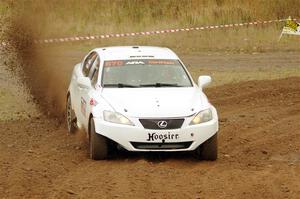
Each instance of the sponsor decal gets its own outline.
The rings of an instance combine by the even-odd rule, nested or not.
[[[148,64],[153,65],[174,65],[177,63],[175,61],[171,60],[150,60],[149,59]]]
[[[179,134],[175,134],[168,132],[169,133],[165,133],[159,134],[154,132],[152,133],[148,133],[148,136],[147,141],[156,141],[158,140],[164,142],[166,140],[178,140],[179,138]]]
[[[126,62],[126,65],[141,65],[146,64],[144,62],[140,60],[135,60],[137,61],[130,61]]]

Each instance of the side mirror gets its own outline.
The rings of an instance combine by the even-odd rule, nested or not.
[[[91,83],[89,78],[87,77],[79,77],[77,80],[78,86],[81,88],[87,88],[91,87]]]
[[[199,76],[198,81],[198,86],[202,89],[211,83],[212,79],[210,76]]]

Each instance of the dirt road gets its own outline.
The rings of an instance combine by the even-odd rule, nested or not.
[[[99,161],[93,161],[88,158],[87,147],[84,134],[80,132],[74,135],[67,134],[66,128],[53,119],[42,116],[35,116],[24,120],[0,121],[0,198],[300,198],[300,78],[292,77],[287,79],[254,81],[226,85],[207,89],[207,95],[219,111],[220,119],[219,146],[219,159],[215,162],[197,161],[188,153],[165,154],[161,153],[144,154],[140,153],[119,152],[111,160]]]

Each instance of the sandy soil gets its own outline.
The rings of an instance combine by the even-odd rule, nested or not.
[[[209,88],[206,93],[219,112],[220,118],[219,147],[219,158],[216,162],[198,161],[188,153],[140,153],[118,152],[112,159],[103,161],[93,161],[88,158],[87,145],[84,134],[80,132],[74,135],[68,135],[65,126],[45,116],[36,116],[28,119],[8,121],[0,121],[0,198],[299,198],[300,192],[300,81],[300,77],[291,77],[286,79],[272,80],[250,81]]]

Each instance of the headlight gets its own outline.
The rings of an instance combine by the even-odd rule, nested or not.
[[[105,111],[103,112],[104,120],[106,121],[119,124],[130,125],[134,126],[134,124],[126,117],[119,113],[110,111]]]
[[[211,120],[212,120],[212,113],[211,109],[205,109],[207,110],[200,111],[193,119],[190,123],[190,125],[193,125],[202,123],[207,122]]]

